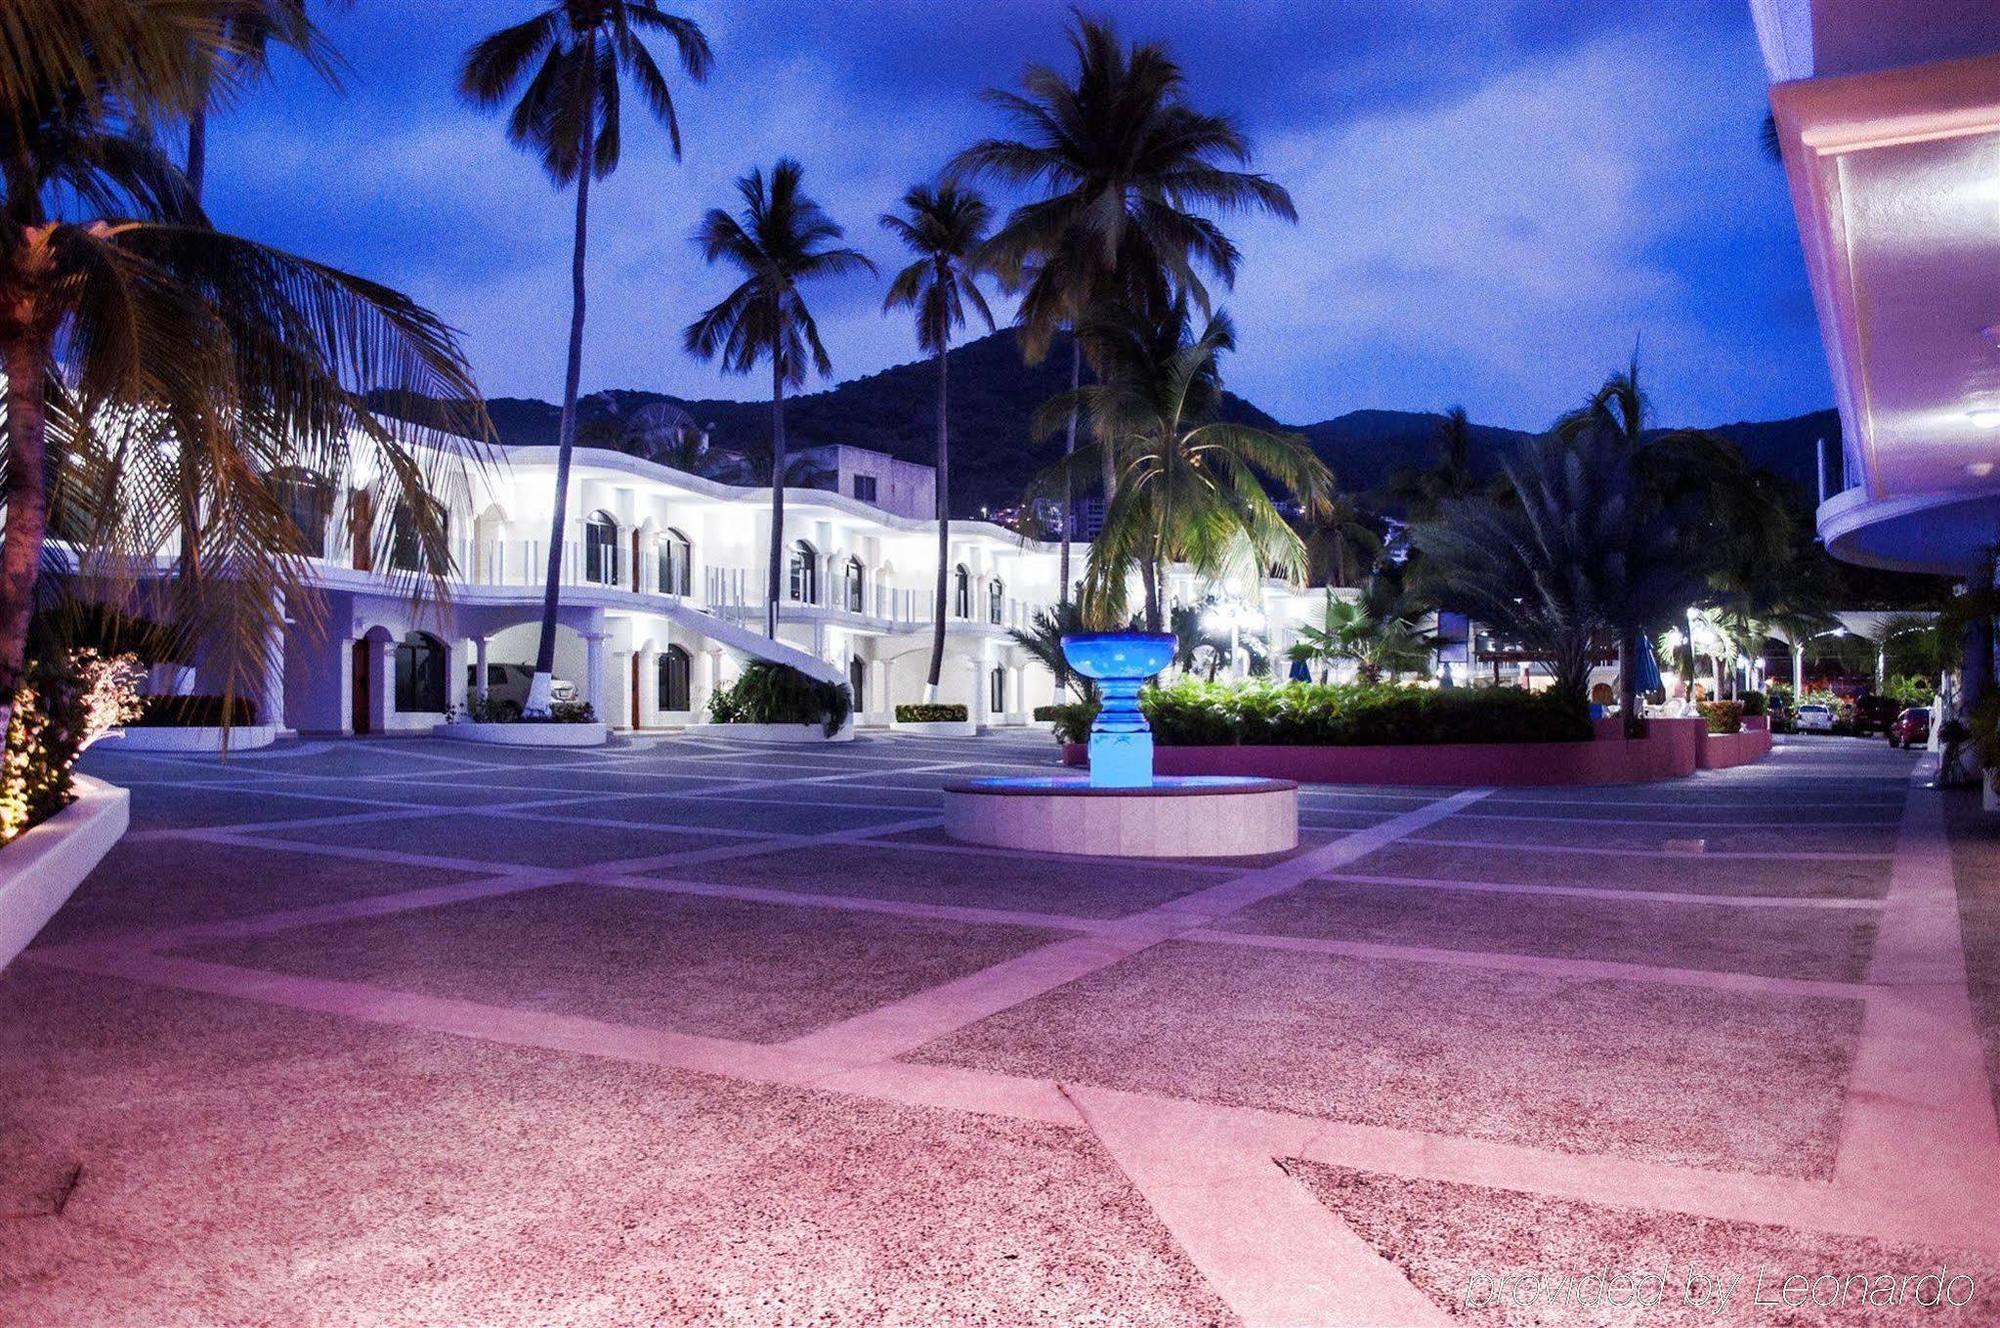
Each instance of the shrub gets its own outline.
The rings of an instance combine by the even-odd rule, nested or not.
[[[966,722],[969,717],[968,707],[961,704],[905,704],[894,707],[894,720],[899,723],[915,723]]]
[[[106,731],[137,718],[141,708],[135,689],[142,670],[130,655],[106,659],[87,649],[29,661],[5,737],[4,762],[0,762],[0,843],[4,843],[71,803],[74,767],[82,752]]]
[[[1745,708],[1742,703],[1735,701],[1706,701],[1700,703],[1699,710],[1706,723],[1707,731],[1712,734],[1730,734],[1740,732]]]
[[[205,694],[148,696],[140,699],[143,711],[129,723],[134,727],[245,727],[255,723],[256,710],[247,698]]]
[[[1769,709],[1766,696],[1760,691],[1745,691],[1741,697],[1742,715],[1746,717],[1761,717],[1767,715]]]
[[[829,738],[839,731],[850,713],[850,699],[846,686],[814,679],[789,666],[766,661],[752,661],[732,686],[717,689],[710,699],[710,716],[715,723],[774,724],[820,724]]]
[[[1090,728],[1099,710],[1098,701],[1090,701],[1066,703],[1042,708],[1051,712],[1055,740],[1062,744],[1082,744],[1088,741]]]
[[[1384,745],[1592,740],[1595,733],[1586,712],[1552,693],[1530,693],[1513,688],[1428,689],[1391,684],[1327,684],[1251,682],[1238,685],[1185,679],[1141,692],[1141,704],[1160,746],[1257,745]],[[1059,742],[1086,742],[1096,706],[1057,706],[1056,732]]]
[[[1036,722],[1053,722],[1057,720],[1063,707],[1059,705],[1054,704],[1034,707],[1031,713],[1031,718]]]
[[[447,723],[546,723],[567,724],[592,723],[596,721],[593,705],[585,701],[551,700],[547,715],[525,716],[517,702],[474,695],[467,696],[462,710],[455,708],[447,713]]]

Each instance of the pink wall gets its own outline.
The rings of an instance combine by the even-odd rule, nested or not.
[[[1158,747],[1155,754],[1155,770],[1162,775],[1241,775],[1288,779],[1312,783],[1361,783],[1425,786],[1516,786],[1632,783],[1689,776],[1699,768],[1724,768],[1703,763],[1704,748],[1712,746],[1713,758],[1734,765],[1757,759],[1769,750],[1769,733],[1728,735],[1744,741],[1721,744],[1707,734],[1705,721],[1698,719],[1651,719],[1645,740],[1627,741],[1618,726],[1599,724],[1597,740],[1591,742],[1380,746],[1262,746]],[[1085,766],[1086,748],[1071,744],[1064,749],[1066,765]]]

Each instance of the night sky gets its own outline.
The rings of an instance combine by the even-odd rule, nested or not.
[[[1233,113],[1252,137],[1257,165],[1293,191],[1300,224],[1232,218],[1244,270],[1225,302],[1239,324],[1239,353],[1224,366],[1230,385],[1288,422],[1307,423],[1361,407],[1433,409],[1460,402],[1480,421],[1536,429],[1582,396],[1640,339],[1661,420],[1701,424],[1798,414],[1831,403],[1782,171],[1757,146],[1766,85],[1745,0],[1233,0],[1103,4],[1128,36],[1165,39],[1186,68],[1196,104]],[[645,387],[688,396],[760,396],[765,381],[725,378],[680,352],[680,329],[735,280],[703,267],[686,238],[705,207],[735,203],[734,176],[788,153],[804,162],[807,187],[885,269],[904,260],[875,218],[967,141],[1002,128],[979,89],[1014,84],[1027,61],[1066,62],[1065,6],[1055,0],[880,0],[876,3],[690,0],[678,9],[704,25],[717,59],[708,84],[676,83],[686,156],[678,165],[635,99],[627,99],[624,163],[594,194],[585,388]],[[282,57],[272,79],[213,125],[207,202],[218,223],[406,289],[458,327],[487,394],[559,397],[567,315],[571,201],[505,140],[500,119],[465,106],[453,91],[462,53],[479,35],[532,13],[528,0],[365,0],[323,22],[348,64],[337,94]],[[880,315],[880,285],[855,281],[817,291],[813,303],[842,380],[916,357],[908,317]]]

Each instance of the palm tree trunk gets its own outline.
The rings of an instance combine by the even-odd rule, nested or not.
[[[1620,705],[1624,731],[1628,738],[1642,737],[1644,725],[1638,713],[1637,696],[1637,669],[1644,647],[1644,634],[1639,628],[1628,628],[1624,634],[1620,675]]]
[[[195,201],[199,203],[202,197],[205,169],[207,126],[207,116],[205,107],[195,111],[189,120],[187,143],[186,163],[184,173]]]
[[[1059,605],[1067,607],[1071,594],[1071,544],[1074,513],[1074,473],[1066,466],[1064,476],[1064,505],[1059,562]],[[1065,461],[1074,456],[1079,420],[1079,407],[1076,395],[1080,390],[1082,356],[1080,340],[1072,328],[1072,362],[1070,380],[1071,402],[1066,431]]]
[[[782,356],[774,345],[772,354],[773,428],[772,447],[772,503],[767,590],[767,637],[776,640],[778,630],[783,544],[785,471],[787,466],[784,399],[784,378]]]
[[[949,514],[948,387],[948,364],[945,346],[941,344],[937,354],[938,376],[937,412],[937,471],[936,496],[938,523],[938,557],[936,575],[932,645],[925,698],[928,704],[938,701],[946,632],[947,588],[949,553]]]
[[[45,485],[46,410],[45,381],[48,346],[46,337],[17,329],[0,351],[6,374],[7,438],[4,495],[6,511],[4,536],[0,536],[0,747],[10,724],[16,695],[24,676],[26,648],[47,521],[47,495]]]
[[[560,416],[558,457],[543,603],[535,669],[523,713],[529,715],[549,714],[563,560],[567,496],[576,428],[576,418],[586,306],[586,253],[589,186],[595,150],[595,83],[586,90],[573,236],[572,286],[573,296],[562,411]],[[585,680],[585,690],[594,689],[597,679]]]

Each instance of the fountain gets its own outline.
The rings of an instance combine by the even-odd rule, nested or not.
[[[1074,669],[1098,683],[1102,704],[1089,736],[1089,776],[991,777],[955,782],[945,787],[945,829],[948,837],[967,843],[1098,856],[1161,857],[1245,856],[1285,851],[1297,846],[1297,785],[1289,781],[1229,776],[1155,777],[1151,729],[1138,703],[1141,685],[1172,662],[1176,641],[1170,633],[1104,632],[1064,636],[1064,655]]]

